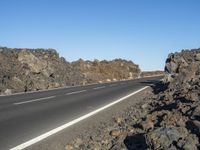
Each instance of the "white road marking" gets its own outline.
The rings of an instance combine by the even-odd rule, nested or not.
[[[102,107],[96,110],[82,116],[61,126],[58,127],[43,134],[38,136],[38,137],[32,139],[15,147],[10,149],[11,150],[21,150],[26,148],[46,138],[63,130],[79,122],[96,114],[99,112],[104,110],[124,100],[144,90],[150,86],[146,86],[136,91],[121,98]]]
[[[106,87],[107,86],[102,86],[93,88],[95,90],[102,89]]]
[[[36,99],[26,101],[14,103],[14,105],[19,105],[28,103],[32,103],[33,102],[45,100],[55,98],[57,96],[49,96],[51,97],[47,97]]]
[[[67,93],[64,95],[69,95],[76,94],[88,91],[86,90],[80,90],[82,91],[77,91],[69,93]]]

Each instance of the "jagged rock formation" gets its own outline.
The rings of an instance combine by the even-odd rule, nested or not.
[[[148,115],[143,119],[146,120],[140,123],[143,127],[145,122],[150,125],[148,126],[145,125],[144,129],[146,132],[146,137],[148,145],[153,149],[199,149],[200,139],[200,103],[200,49],[194,49],[192,50],[183,50],[182,52],[169,55],[166,61],[166,65],[165,70],[166,74],[164,80],[163,87],[157,95],[156,100],[152,101],[149,105],[151,110]]]
[[[51,49],[46,50],[40,49],[35,50],[23,49],[15,49],[1,48],[0,51],[0,89],[1,93],[9,91],[8,89],[12,90],[12,92],[23,92],[35,90],[50,89],[48,88],[59,87],[69,85],[71,68],[70,63],[66,62],[64,58],[60,58],[58,54],[55,50]]]
[[[147,96],[140,105],[132,106],[125,111],[122,115],[111,121],[112,123],[99,127],[98,131],[103,130],[91,136],[93,138],[84,138],[86,134],[85,132],[83,137],[80,135],[78,144],[76,139],[72,140],[72,142],[67,144],[66,148],[77,149],[81,147],[81,149],[108,149],[112,150],[119,149],[142,150],[146,149],[167,150],[176,150],[180,149],[187,150],[196,150],[200,149],[200,49],[194,49],[192,50],[184,50],[179,53],[170,54],[166,61],[165,75],[163,83],[160,83],[153,87],[153,93]],[[113,126],[115,129],[111,130]]]
[[[23,92],[40,90],[60,87],[74,85],[80,85],[90,83],[96,83],[110,81],[128,79],[133,79],[138,77],[140,70],[138,66],[130,62],[124,60],[102,61],[85,61],[81,60],[71,63],[66,61],[63,57],[59,57],[59,54],[53,49],[46,49],[48,50],[40,49],[12,49],[4,47],[0,47],[0,94],[10,94],[16,92]]]
[[[105,61],[107,60],[101,61],[96,60],[92,61],[85,61],[81,59],[80,60],[73,62],[72,63],[73,68],[74,68],[83,74],[85,83],[90,83],[112,81],[117,81],[122,80],[133,79],[138,78],[140,71],[139,66],[134,64],[132,61],[128,61],[120,59],[116,59],[112,61]]]

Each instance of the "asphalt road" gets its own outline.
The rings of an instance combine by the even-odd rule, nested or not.
[[[106,105],[131,93],[151,84],[154,84],[159,81],[162,77],[153,77],[151,78],[147,78],[103,84],[98,84],[83,86],[71,87],[31,93],[11,95],[12,96],[0,96],[0,149],[5,150],[13,148],[36,137],[40,136],[40,135],[56,128],[73,120],[98,109]]]

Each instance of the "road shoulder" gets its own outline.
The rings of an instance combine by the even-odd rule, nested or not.
[[[100,140],[105,140],[105,146],[108,147],[108,146],[112,147],[112,145],[106,145],[106,143],[108,144],[113,143],[108,141],[108,135],[109,136],[109,140],[111,140],[116,137],[111,134],[119,134],[117,130],[123,126],[119,124],[123,123],[123,119],[125,119],[130,115],[130,111],[134,110],[136,108],[140,108],[145,102],[145,97],[147,97],[151,96],[152,90],[151,88],[148,88],[141,92],[140,92],[133,96],[101,112],[68,128],[40,142],[35,144],[30,147],[26,148],[28,150],[36,150],[40,149],[47,150],[53,150],[70,149],[70,148],[74,149],[75,148],[70,146],[72,145],[78,148],[82,143],[83,149],[84,147],[84,142],[90,142],[89,138],[95,138],[94,142],[90,144],[92,145],[96,144],[95,148],[96,147],[98,147],[98,142],[102,141]],[[107,137],[101,137],[107,135]],[[120,134],[122,133],[120,129]],[[114,133],[109,133],[112,132]]]

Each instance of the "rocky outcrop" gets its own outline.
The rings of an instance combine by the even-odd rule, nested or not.
[[[166,61],[165,74],[164,82],[161,89],[156,96],[155,100],[151,100],[149,104],[149,109],[151,110],[143,120],[139,123],[143,128],[145,132],[147,142],[150,148],[155,149],[199,149],[200,139],[199,125],[200,123],[200,84],[200,61],[198,58],[200,53],[200,49],[195,49],[191,50],[183,50],[182,52],[169,55]],[[147,126],[147,124],[152,124],[151,126]]]
[[[107,60],[101,61],[96,60],[92,61],[85,61],[81,59],[80,60],[73,62],[72,63],[72,67],[74,68],[83,74],[83,77],[84,83],[95,83],[100,82],[98,83],[104,82],[117,81],[121,80],[134,79],[139,77],[140,71],[139,66],[134,64],[132,61],[128,61],[120,59],[116,59],[112,61],[105,61]]]
[[[148,107],[146,117],[142,118],[142,120],[137,123],[141,126],[143,131],[145,135],[147,145],[152,149],[200,149],[200,134],[199,130],[200,118],[200,69],[200,61],[199,57],[200,53],[200,49],[194,49],[192,50],[184,50],[179,53],[170,54],[166,61],[164,82],[159,90],[155,90],[156,96],[155,94],[154,99],[150,99],[150,103],[148,103]]]
[[[37,90],[47,89],[51,88],[64,86],[69,85],[70,81],[70,73],[72,69],[70,63],[66,62],[64,58],[60,58],[58,54],[55,50],[51,49],[46,50],[40,49],[33,50],[27,49],[15,49],[1,48],[0,51],[0,92],[7,94],[8,88],[11,93],[16,92],[23,92]]]
[[[141,105],[132,106],[119,118],[123,119],[115,119],[121,123],[116,123],[116,121],[112,119],[113,125],[101,127],[104,131],[98,133],[97,137],[102,137],[102,141],[107,140],[107,144],[99,142],[97,147],[93,146],[89,149],[99,149],[103,146],[103,149],[126,149],[135,150],[142,149],[171,150],[176,150],[180,149],[189,150],[196,150],[200,149],[200,49],[195,49],[191,50],[184,50],[179,53],[170,54],[166,61],[165,76],[162,83],[158,83],[157,85],[152,87],[153,93],[146,97]],[[86,143],[90,143],[89,146],[96,142],[96,138],[88,139]],[[84,147],[89,145],[84,142],[84,137],[82,140],[82,145],[83,149],[88,149]],[[77,146],[76,139],[72,141]],[[108,130],[114,126],[115,130]],[[110,136],[106,134],[110,132]]]
[[[90,61],[85,61],[81,60],[77,61],[71,63],[66,61],[63,57],[59,57],[59,54],[53,49],[12,49],[4,47],[0,47],[0,94],[9,94],[17,92],[22,92],[42,90],[47,89],[67,86],[76,85],[81,85],[91,83],[96,83],[110,81],[129,79],[133,79],[138,77],[140,70],[138,66],[131,62],[124,60],[102,61],[95,60],[94,62]]]

